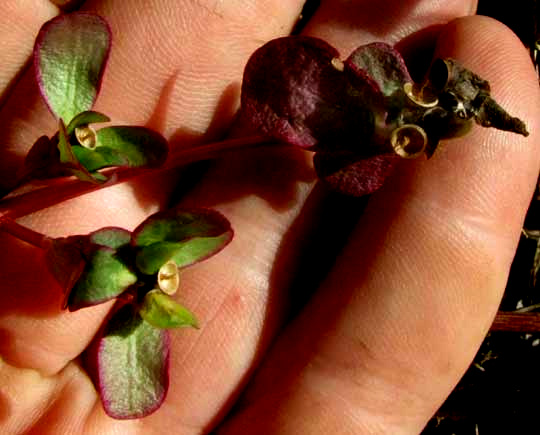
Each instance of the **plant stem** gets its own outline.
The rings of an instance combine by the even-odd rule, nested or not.
[[[52,239],[45,235],[19,224],[9,217],[4,215],[0,215],[0,230],[5,232],[33,246],[43,249],[48,248]]]
[[[128,181],[151,172],[158,173],[199,161],[214,159],[230,153],[245,149],[251,149],[263,146],[288,146],[262,136],[250,136],[248,137],[228,140],[182,149],[178,149],[170,153],[169,158],[161,168],[112,168],[102,173],[110,177],[109,181],[99,185],[89,183],[73,178],[69,179],[63,178],[52,180],[45,186],[26,192],[9,196],[0,201],[0,212],[3,216],[14,219],[51,206],[86,193]]]
[[[540,313],[536,312],[523,313],[515,312],[509,312],[499,311],[491,327],[491,331],[504,331],[527,332],[536,332],[540,331]]]

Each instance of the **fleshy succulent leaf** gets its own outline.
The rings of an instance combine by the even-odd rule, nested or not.
[[[87,13],[76,12],[71,14],[63,14],[49,21],[43,25],[37,37],[34,49],[34,63],[36,75],[41,92],[52,113],[58,118],[62,118],[68,123],[79,113],[91,109],[98,93],[105,64],[109,54],[111,35],[107,23],[99,16]]]
[[[190,311],[175,301],[168,295],[158,289],[154,289],[146,294],[143,301],[139,313],[143,319],[155,327],[162,329],[168,329],[182,327],[198,327],[196,318]]]
[[[87,358],[96,358],[89,363],[95,365],[94,381],[99,391],[104,408],[108,415],[117,419],[130,419],[141,418],[157,410],[165,398],[168,390],[169,378],[168,374],[170,345],[168,331],[163,329],[156,328],[144,320],[136,313],[131,305],[126,305],[115,313],[94,345],[97,350],[96,355],[87,355]]]
[[[357,87],[357,78],[345,73],[337,50],[320,39],[304,36],[290,36],[272,40],[257,50],[248,61],[244,73],[242,89],[242,105],[243,115],[262,133],[281,141],[312,150],[324,149],[328,146],[334,148],[354,148],[371,143],[365,139],[372,135],[374,127],[374,116],[371,103],[376,97],[378,91],[373,81]]]
[[[94,244],[104,246],[111,248],[116,249],[129,245],[131,240],[131,232],[122,228],[116,227],[106,227],[98,230],[94,232],[89,235],[89,241]]]
[[[372,193],[381,187],[385,180],[392,173],[400,158],[394,154],[383,154],[360,159],[352,153],[327,153],[317,153],[314,158],[315,169],[319,178],[331,186],[333,190],[337,191],[344,194],[358,197]]]
[[[185,210],[177,208],[161,212],[156,213],[148,218],[133,231],[132,242],[133,246],[142,247],[146,246],[159,242],[178,242],[195,237],[215,237],[232,231],[229,221],[223,215],[217,211],[212,209],[191,209]]]
[[[74,131],[77,127],[86,126],[90,124],[97,123],[109,122],[110,118],[106,115],[99,112],[89,110],[80,113],[75,116],[70,122],[66,129],[67,135],[70,136]]]
[[[210,257],[221,250],[224,246],[230,242],[232,236],[232,232],[228,231],[218,236],[210,237],[193,237],[180,242],[157,242],[143,247],[138,253],[136,257],[136,263],[137,267],[142,273],[151,275],[157,272],[163,264],[170,260],[174,261],[179,268],[187,267]]]
[[[168,152],[168,142],[159,133],[143,127],[115,126],[101,129],[96,132],[97,138],[96,146],[93,150],[77,145],[73,146],[73,152],[81,163],[88,171],[92,172],[102,168],[113,166],[140,167],[159,167],[165,162]]]
[[[120,295],[132,285],[136,283],[138,278],[136,274],[130,268],[127,264],[127,260],[122,257],[118,250],[105,246],[95,245],[91,251],[87,255],[85,267],[83,272],[73,287],[69,296],[68,307],[71,312],[85,307],[103,303]]]
[[[146,274],[155,274],[163,264],[170,260],[174,261],[178,267],[185,267],[207,258],[221,250],[232,238],[233,232],[227,219],[217,211],[209,209],[187,210],[177,210],[173,209],[165,212],[160,212],[150,217],[133,231],[132,242],[136,247],[140,248],[136,258],[136,263],[139,270]]]

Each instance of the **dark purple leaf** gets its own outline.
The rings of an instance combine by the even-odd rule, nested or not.
[[[256,128],[265,134],[284,142],[313,150],[326,149],[356,149],[370,144],[369,138],[372,136],[374,127],[373,101],[379,100],[382,96],[378,94],[373,81],[357,84],[357,78],[343,71],[343,64],[339,59],[339,52],[325,42],[317,38],[302,36],[294,36],[275,39],[262,46],[251,56],[245,69],[242,88],[242,109],[244,114]]]
[[[315,167],[318,177],[329,185],[335,190],[346,195],[359,196],[370,194],[380,188],[386,179],[392,173],[400,158],[394,154],[383,154],[360,159],[352,153],[321,153],[316,154],[314,158]]]

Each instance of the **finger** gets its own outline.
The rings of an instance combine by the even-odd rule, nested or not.
[[[0,40],[2,43],[0,46],[0,59],[2,59],[2,67],[0,70],[0,103],[4,100],[6,92],[29,59],[32,51],[35,36],[43,23],[57,14],[58,12],[57,8],[47,0],[33,1],[10,1],[5,1],[0,4]]]
[[[311,155],[299,154],[291,150],[275,153],[277,160],[265,150],[260,153],[244,155],[220,162],[190,197],[189,202],[219,207],[232,222],[236,234],[234,242],[206,267],[200,267],[184,279],[187,301],[194,297],[191,292],[198,291],[200,302],[194,306],[204,327],[197,335],[196,344],[178,335],[172,336],[176,351],[190,357],[173,361],[172,372],[181,374],[172,381],[186,394],[200,399],[199,406],[212,401],[210,394],[201,394],[201,390],[214,392],[217,387],[228,388],[232,394],[229,401],[222,406],[224,410],[229,409],[246,377],[256,366],[279,327],[290,298],[291,287],[305,240],[316,235],[309,233],[316,218],[303,208],[309,197],[307,208],[316,214],[320,209],[321,198],[310,194],[313,183],[303,173],[312,173],[309,163]],[[178,413],[192,407],[184,401],[172,399],[168,402]],[[463,8],[456,6],[455,15],[461,14]],[[201,386],[201,379],[205,379],[204,385],[213,385],[210,389]],[[423,25],[430,25],[430,20],[426,15]],[[331,40],[339,48],[342,41]],[[322,15],[319,19],[322,23],[326,19]],[[336,5],[339,10],[339,2],[332,2]]]
[[[340,1],[336,2],[322,1],[316,16],[305,29],[306,33],[313,34],[327,41],[332,41],[339,49],[346,56],[361,44],[376,41],[384,41],[390,44],[395,44],[407,38],[413,37],[416,32],[424,32],[430,28],[444,24],[456,17],[474,14],[477,6],[477,0],[447,2],[443,1],[431,2],[414,0],[377,2],[369,0],[359,0],[352,2]]]
[[[317,297],[277,344],[246,397],[246,403],[224,433],[248,433],[261,425],[272,433],[313,433],[418,433],[445,398],[468,366],[490,325],[502,294],[524,216],[538,173],[538,144],[539,94],[537,80],[526,51],[518,40],[507,28],[487,18],[471,17],[458,20],[445,27],[438,44],[438,54],[456,58],[482,76],[491,79],[494,96],[512,113],[525,119],[531,132],[529,138],[476,128],[470,136],[448,142],[433,160],[414,164],[404,168],[372,199],[349,244]]]
[[[176,140],[184,137],[186,142],[192,142],[203,136],[211,137],[220,133],[230,121],[238,103],[233,90],[237,88],[246,57],[263,40],[290,29],[301,6],[301,1],[275,2],[188,2],[180,8],[174,1],[152,2],[135,0],[128,5],[111,2],[94,2],[85,6],[103,14],[110,22],[113,34],[113,48],[96,108],[125,123],[150,125]],[[1,308],[0,328],[1,334],[0,348],[4,357],[14,364],[39,369],[48,373],[57,371],[82,351],[94,334],[109,306],[99,306],[82,313],[68,314],[59,312],[61,293],[45,269],[39,253],[3,234],[2,271],[2,290],[9,302]],[[21,219],[22,223],[54,237],[88,232],[107,225],[122,226],[130,229],[167,202],[174,185],[170,174],[163,177],[148,177],[142,181],[104,189]],[[0,136],[12,158],[18,161],[36,137],[44,133],[53,134],[55,121],[40,100],[31,74],[27,74],[0,112],[3,127]],[[3,175],[13,174],[16,165],[7,168]],[[7,154],[0,166],[11,160]],[[135,12],[145,10],[144,19]]]

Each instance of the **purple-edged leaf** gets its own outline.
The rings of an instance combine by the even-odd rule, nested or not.
[[[127,264],[127,260],[123,258],[117,250],[106,246],[95,245],[91,252],[87,254],[86,264],[83,272],[73,287],[69,296],[68,303],[68,307],[71,312],[86,307],[102,303],[114,298],[121,294],[131,286],[137,282],[137,276],[130,268]]]
[[[59,283],[64,291],[65,297],[62,308],[69,307],[71,311],[87,306],[103,302],[121,293],[130,285],[136,281],[136,277],[126,265],[130,261],[121,257],[121,247],[130,247],[131,233],[125,229],[114,227],[107,227],[96,231],[87,236],[74,236],[54,239],[45,256],[49,270]]]
[[[129,419],[140,418],[150,414],[159,408],[166,396],[169,382],[168,372],[169,362],[169,336],[167,330],[155,328],[134,312],[132,306],[128,305],[122,308],[111,318],[97,344],[97,371],[95,381],[105,410],[108,415],[117,419]]]
[[[376,42],[358,47],[345,61],[345,67],[348,68],[363,79],[374,81],[384,96],[388,97],[392,95],[397,91],[402,91],[405,83],[412,83],[412,79],[409,74],[406,66],[401,54],[390,45],[380,42]]]
[[[360,159],[352,153],[317,153],[314,157],[315,169],[319,178],[326,182],[335,190],[339,192],[357,197],[372,193],[381,187],[385,180],[392,172],[399,161],[399,157],[394,154],[383,154]]]
[[[103,168],[113,166],[142,167],[160,167],[165,161],[168,154],[168,142],[159,133],[143,127],[116,126],[101,129],[97,131],[97,141],[95,149],[89,149],[79,146],[73,146],[73,152],[82,165],[90,172]]]
[[[63,119],[68,123],[79,113],[91,109],[98,93],[104,68],[109,52],[111,35],[107,24],[101,17],[91,14],[78,12],[58,16],[43,25],[37,37],[34,49],[34,63],[36,75],[41,92],[48,106],[55,116]]]
[[[174,261],[178,267],[185,267],[209,257],[220,251],[232,240],[233,232],[227,219],[218,212],[210,209],[190,210],[172,210],[158,213],[150,217],[133,231],[132,243],[140,249],[136,257],[136,263],[139,270],[146,274],[155,274],[163,264],[170,260]]]
[[[359,83],[358,77],[343,73],[343,64],[339,59],[339,52],[320,39],[304,36],[290,36],[272,40],[257,50],[248,61],[244,73],[242,89],[242,108],[244,116],[261,132],[282,141],[305,148],[316,150],[329,147],[333,149],[348,149],[371,143],[367,139],[372,136],[374,126],[373,102],[379,98],[377,91],[371,82]]]
[[[69,136],[73,133],[76,128],[86,126],[90,124],[97,123],[109,122],[110,118],[106,115],[99,112],[87,110],[78,114],[71,120],[69,124],[66,128],[67,134]]]
[[[158,289],[154,289],[146,294],[139,312],[142,318],[156,328],[167,329],[182,327],[198,327],[196,318],[190,311],[175,301],[168,295]]]
[[[58,143],[58,148],[60,161],[66,169],[66,170],[74,175],[80,180],[95,183],[101,183],[107,180],[106,177],[98,173],[92,173],[81,164],[74,153],[71,145],[68,140],[66,129],[62,119],[59,120]]]

